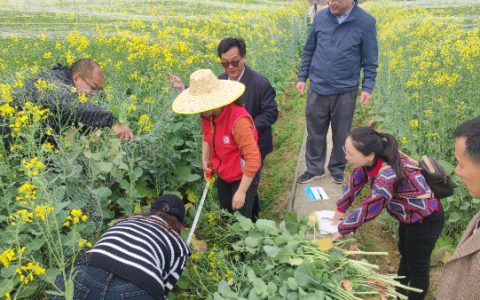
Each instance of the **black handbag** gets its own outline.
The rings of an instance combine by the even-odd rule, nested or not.
[[[418,162],[419,168],[422,172],[435,197],[439,199],[445,198],[450,196],[454,194],[454,189],[456,186],[450,177],[445,171],[443,167],[434,159],[430,157],[424,155]]]

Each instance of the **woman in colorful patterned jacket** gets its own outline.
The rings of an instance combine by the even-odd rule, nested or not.
[[[429,284],[429,264],[432,251],[444,225],[444,214],[440,201],[435,198],[421,171],[415,167],[416,162],[399,151],[397,141],[391,134],[378,132],[369,127],[359,127],[352,130],[345,142],[344,148],[346,159],[353,169],[350,179],[341,197],[337,202],[337,210],[333,222],[341,221],[338,225],[339,232],[333,237],[336,239],[353,232],[366,222],[373,220],[385,207],[389,214],[399,221],[399,236],[398,247],[401,257],[398,274],[405,277],[400,279],[401,283],[415,288],[422,289],[422,293],[409,291],[404,293],[408,295],[408,299],[423,299],[427,293]],[[347,211],[366,184],[370,185],[370,193],[362,203],[345,218]]]
[[[174,101],[172,108],[175,112],[182,114],[201,114],[203,136],[202,141],[202,164],[205,178],[210,179],[214,173],[218,175],[217,182],[217,190],[220,207],[231,212],[237,210],[246,217],[253,219],[253,209],[259,178],[257,174],[261,163],[261,156],[257,142],[258,138],[257,131],[251,116],[242,104],[240,97],[246,88],[242,83],[235,81],[218,79],[211,70],[204,69],[195,71],[190,77],[190,87],[182,92]]]

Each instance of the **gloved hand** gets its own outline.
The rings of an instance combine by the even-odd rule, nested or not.
[[[204,164],[203,168],[204,174],[205,181],[206,180],[211,180],[213,176],[213,167],[211,163],[210,162],[205,164]]]

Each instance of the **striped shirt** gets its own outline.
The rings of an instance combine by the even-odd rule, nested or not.
[[[105,232],[91,250],[87,251],[87,264],[101,268],[118,276],[130,281],[151,294],[156,299],[166,299],[165,296],[174,286],[186,264],[190,251],[187,245],[175,231],[168,231],[159,224],[168,227],[167,223],[160,217],[153,215],[148,217],[142,216],[134,216],[119,222]]]

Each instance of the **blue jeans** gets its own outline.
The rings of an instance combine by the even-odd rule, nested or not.
[[[91,266],[79,266],[74,268],[76,273],[74,280],[74,300],[117,300],[122,299],[143,300],[166,299],[163,295],[154,299],[149,293],[132,283],[104,270],[103,269]],[[65,284],[62,276],[58,276],[55,283],[60,290],[64,290]],[[57,300],[64,299],[63,297],[53,296],[50,300]]]

